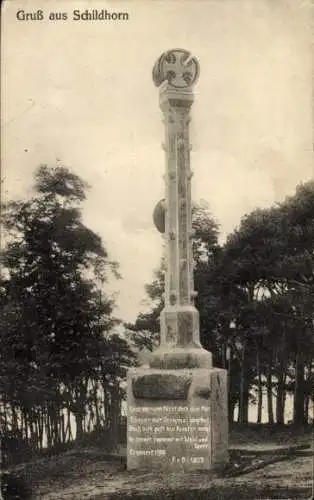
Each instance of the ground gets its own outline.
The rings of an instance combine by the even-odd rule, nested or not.
[[[23,473],[33,480],[34,499],[50,500],[81,499],[105,500],[128,499],[166,499],[170,500],[201,499],[267,499],[287,498],[308,499],[312,497],[313,464],[312,441],[313,435],[311,429],[298,431],[288,428],[278,429],[265,427],[234,428],[230,434],[230,466],[220,474],[198,473],[180,475],[176,474],[166,474],[127,472],[125,465],[125,454],[123,449],[117,454],[108,454],[101,448],[91,446],[79,449],[73,449],[53,457],[35,460],[31,463],[23,465]]]

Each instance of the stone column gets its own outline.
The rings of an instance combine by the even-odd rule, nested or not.
[[[208,470],[223,466],[228,460],[227,371],[212,367],[212,355],[200,345],[199,324],[199,314],[194,305],[195,293],[193,283],[191,183],[189,128],[191,106],[193,102],[192,88],[198,77],[199,67],[197,60],[184,50],[176,49],[164,53],[158,60],[153,71],[153,79],[159,89],[160,105],[164,117],[166,169],[165,178],[165,202],[157,205],[154,214],[156,226],[165,235],[166,249],[165,305],[161,315],[161,346],[151,354],[149,365],[129,369],[127,377],[127,399],[128,405],[127,428],[127,470],[162,470],[167,473],[187,471]]]
[[[194,305],[194,300],[196,293],[194,289],[192,243],[193,234],[192,229],[191,180],[189,126],[190,120],[190,111],[194,98],[192,89],[197,80],[199,73],[199,65],[197,60],[186,51],[181,49],[177,49],[165,53],[158,59],[153,70],[153,80],[159,90],[160,107],[163,113],[165,128],[165,140],[164,145],[166,160],[165,187],[165,229],[166,251],[165,305],[160,318],[161,329],[160,336],[160,348],[153,353],[150,362],[150,367],[167,369],[176,368],[188,368],[205,367],[209,369],[212,365],[211,354],[201,347],[199,332],[199,314]]]

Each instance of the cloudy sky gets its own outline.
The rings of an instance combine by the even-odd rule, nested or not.
[[[145,296],[143,285],[150,281],[161,256],[161,240],[152,223],[152,210],[163,194],[164,153],[161,148],[163,129],[158,102],[158,92],[151,79],[152,66],[161,53],[171,48],[181,47],[189,50],[200,60],[201,74],[195,90],[196,98],[192,109],[191,138],[194,200],[206,199],[221,226],[221,239],[239,223],[241,216],[255,208],[268,206],[294,190],[296,184],[313,176],[312,77],[311,61],[310,0],[192,0],[142,1],[62,0],[22,1],[8,0],[2,11],[2,175],[5,179],[3,192],[6,198],[30,196],[34,169],[41,163],[55,164],[57,159],[89,182],[91,187],[84,209],[84,219],[89,226],[103,237],[112,257],[120,261],[123,281],[110,287],[119,292],[117,313],[124,319],[134,320]],[[129,13],[129,21],[73,21],[72,10],[85,8]],[[41,21],[18,21],[16,11],[35,12],[39,7],[43,10],[45,19]],[[47,19],[50,12],[66,12],[69,20],[52,22]]]

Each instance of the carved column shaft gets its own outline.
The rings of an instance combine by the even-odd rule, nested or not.
[[[165,226],[166,258],[165,293],[165,306],[160,316],[161,334],[161,344],[159,349],[152,354],[149,366],[163,368],[196,367],[211,367],[211,355],[201,347],[199,336],[199,314],[194,305],[193,257],[192,252],[192,221],[190,150],[189,130],[190,110],[194,100],[192,88],[198,77],[199,67],[197,60],[186,51],[181,49],[174,49],[163,54],[154,65],[153,78],[156,85],[159,89],[160,107],[163,113],[165,128],[165,153],[166,157],[165,188]]]
[[[161,89],[161,100],[160,104],[164,115],[165,131],[166,174],[165,178],[166,206],[166,237],[167,265],[165,291],[165,302],[167,306],[176,304],[180,306],[193,304],[193,259],[191,249],[191,236],[192,232],[191,221],[191,203],[189,126],[190,118],[189,113],[193,100],[192,92],[184,92],[176,91],[176,99],[174,99],[171,90],[166,82]]]

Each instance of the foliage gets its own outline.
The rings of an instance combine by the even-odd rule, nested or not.
[[[283,202],[267,209],[257,209],[243,217],[238,227],[228,236],[224,245],[218,245],[218,227],[207,209],[197,207],[193,214],[193,225],[195,232],[193,251],[195,264],[194,279],[198,294],[196,305],[200,313],[200,333],[203,346],[213,352],[215,364],[229,369],[229,408],[232,420],[235,404],[239,406],[239,420],[244,423],[248,421],[248,402],[256,400],[252,390],[257,389],[258,421],[261,417],[263,392],[266,388],[268,402],[269,422],[283,423],[286,391],[294,392],[294,422],[301,424],[306,422],[311,394],[309,388],[313,380],[313,352],[314,240],[314,181],[298,186],[294,195],[286,198]],[[159,336],[159,315],[163,306],[162,295],[164,284],[162,265],[156,272],[154,281],[145,288],[152,304],[150,312],[140,314],[134,326],[135,330],[150,333],[151,339]],[[275,416],[273,412],[272,400],[275,393],[277,403]],[[152,347],[153,342],[145,346]]]
[[[119,278],[117,262],[111,260],[99,236],[85,226],[82,219],[81,204],[85,199],[87,186],[79,177],[62,166],[50,167],[43,165],[38,168],[35,177],[34,193],[31,199],[8,202],[2,209],[5,245],[1,252],[2,270],[0,297],[2,312],[0,319],[0,391],[5,420],[1,431],[6,432],[9,427],[21,433],[21,439],[31,440],[34,446],[41,448],[46,439],[49,445],[71,438],[70,415],[75,415],[78,436],[82,435],[87,406],[92,409],[98,426],[101,422],[103,398],[109,398],[109,407],[112,403],[111,380],[124,376],[123,365],[131,361],[132,354],[125,339],[109,336],[117,323],[113,316],[114,299],[102,290],[110,278]],[[64,423],[67,414],[67,429]]]

